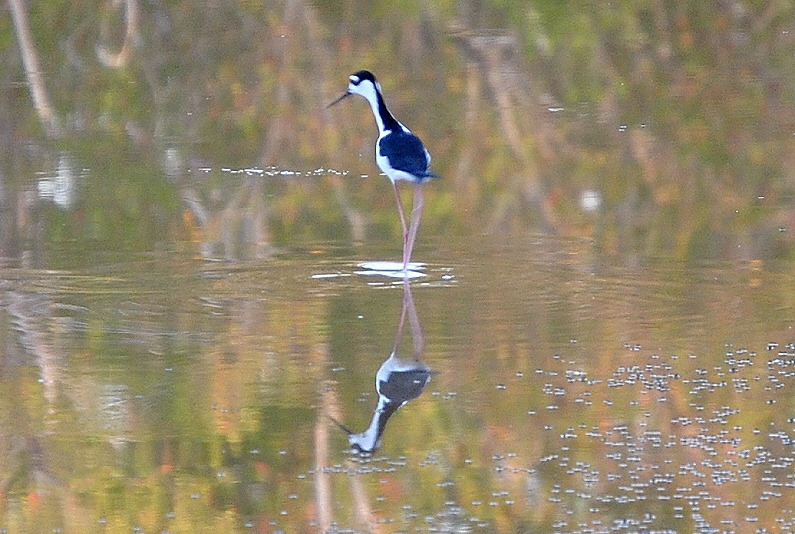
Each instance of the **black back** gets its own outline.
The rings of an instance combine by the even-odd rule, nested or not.
[[[427,178],[436,177],[428,169],[429,161],[424,147],[420,139],[413,134],[405,132],[401,128],[397,128],[379,141],[379,150],[381,155],[389,159],[390,164],[393,168],[410,174],[417,177],[421,181]]]

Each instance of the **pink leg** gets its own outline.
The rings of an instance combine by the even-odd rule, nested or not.
[[[396,334],[395,340],[393,346],[392,353],[396,354],[398,346],[402,337],[406,317],[408,308],[408,304],[406,294],[406,290],[405,288],[408,283],[408,279],[406,277],[404,280],[404,288],[403,299],[400,317]]]
[[[395,340],[392,352],[395,354],[402,336],[407,315],[408,315],[414,347],[414,355],[415,359],[419,359],[422,355],[424,351],[424,338],[412,296],[409,278],[404,278],[403,283],[403,302]]]
[[[423,209],[424,205],[424,200],[422,186],[421,184],[415,184],[413,195],[413,206],[411,216],[410,226],[403,255],[403,268],[406,270],[410,260],[413,247],[416,237]]]
[[[403,244],[404,254],[405,256],[405,251],[408,234],[405,216],[399,192],[395,181],[391,180],[390,181],[392,184],[396,202],[397,204],[400,219],[402,230]]]
[[[412,296],[410,283],[408,278],[404,278],[404,295],[403,310],[408,309],[408,313],[414,348],[414,358],[419,359],[424,354],[424,337]]]

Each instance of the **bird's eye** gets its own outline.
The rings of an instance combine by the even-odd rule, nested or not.
[[[359,77],[355,76],[350,76],[350,80],[354,85],[358,85],[360,82],[361,81]]]

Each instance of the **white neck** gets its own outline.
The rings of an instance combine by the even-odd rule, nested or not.
[[[350,434],[348,437],[350,445],[359,447],[364,452],[371,453],[380,446],[380,435],[386,424],[385,418],[390,417],[384,411],[388,403],[387,399],[383,396],[379,396],[379,401],[369,426],[366,430],[360,433]]]
[[[403,127],[394,118],[387,108],[382,95],[380,95],[380,88],[368,81],[356,86],[349,88],[354,94],[358,94],[366,99],[370,105],[372,111],[381,137],[385,132],[390,131],[396,127]]]
[[[371,84],[367,83],[362,85],[360,95],[367,100],[370,106],[378,128],[381,135],[385,132],[385,127],[383,119],[379,111],[378,93],[375,87]]]
[[[379,135],[383,135],[385,131],[385,128],[383,120],[379,112],[379,108],[376,96],[374,94],[371,99],[368,95],[367,99],[372,111],[379,131]]]

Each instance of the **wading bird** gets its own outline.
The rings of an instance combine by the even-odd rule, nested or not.
[[[387,175],[393,187],[403,233],[403,271],[408,269],[413,248],[424,204],[422,184],[437,176],[429,171],[431,158],[420,139],[405,126],[394,118],[385,104],[380,85],[373,74],[365,69],[350,75],[347,91],[326,107],[331,107],[351,95],[360,95],[369,102],[379,131],[379,136],[376,142],[376,161],[381,170]],[[414,184],[413,199],[410,227],[407,227],[405,214],[396,182],[400,180],[408,181]]]

